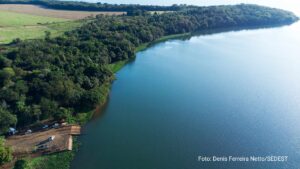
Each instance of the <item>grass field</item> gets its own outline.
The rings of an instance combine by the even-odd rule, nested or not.
[[[49,17],[38,16],[32,15],[15,13],[11,12],[4,11],[0,11],[0,27],[15,26],[20,26],[33,25],[49,23],[54,22],[58,22],[67,21],[66,19]]]
[[[71,19],[74,20],[81,19],[85,18],[89,16],[94,16],[99,14],[108,15],[121,15],[127,13],[125,12],[105,12],[83,11],[78,11],[62,10],[58,10],[43,8],[39,6],[35,5],[29,5],[11,4],[0,4],[0,11],[4,11],[17,13],[34,15],[39,16],[43,16],[57,18]]]
[[[44,37],[46,31],[50,31],[52,36],[56,36],[62,34],[62,33],[75,28],[81,25],[82,21],[79,20],[90,16],[94,16],[98,14],[111,15],[121,15],[125,12],[100,12],[78,11],[56,10],[43,8],[39,6],[33,5],[4,4],[0,4],[0,44],[5,44],[9,43],[14,39],[19,38],[23,40],[26,39],[33,39],[40,38]]]
[[[26,39],[30,39],[41,38],[45,35],[45,31],[50,31],[52,36],[56,36],[66,31],[74,28],[80,25],[82,23],[79,21],[74,21],[66,19],[60,18],[47,17],[24,14],[9,12],[0,10],[0,44],[10,43],[14,39],[19,38],[23,40]]]

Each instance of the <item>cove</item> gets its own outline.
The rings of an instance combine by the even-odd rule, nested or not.
[[[85,126],[84,133],[79,139],[82,144],[72,163],[72,169],[196,169],[200,168],[217,169],[221,168],[240,169],[297,169],[300,164],[300,75],[300,35],[300,26],[299,22],[290,26],[275,28],[219,33],[209,35],[195,36],[186,40],[170,40],[153,46],[144,51],[138,53],[136,60],[128,64],[117,73],[117,80],[113,83],[109,100],[102,116],[92,121]],[[198,156],[211,157],[216,157],[289,156],[286,162],[203,162],[198,160]]]

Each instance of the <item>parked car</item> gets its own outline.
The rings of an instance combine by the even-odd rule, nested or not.
[[[46,130],[50,127],[48,125],[44,125],[42,128],[44,130]]]
[[[10,127],[7,133],[8,137],[9,136],[15,135],[18,131],[14,128]]]
[[[32,132],[32,130],[30,129],[26,131],[25,134],[25,135],[33,133]]]
[[[52,128],[58,128],[59,126],[58,122],[57,124],[56,122],[53,126],[52,124]]]

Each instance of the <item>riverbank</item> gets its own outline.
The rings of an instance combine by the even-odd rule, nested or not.
[[[95,109],[87,112],[85,113],[79,113],[82,114],[86,114],[86,117],[84,118],[76,118],[78,119],[76,120],[82,122],[79,124],[83,125],[89,121],[90,120],[91,120],[94,115],[94,113],[101,113],[101,109],[102,110],[104,105],[107,103],[110,91],[111,86],[113,82],[115,79],[115,77],[112,77],[109,82],[105,83],[100,89],[103,97],[100,99],[101,101]],[[144,50],[158,43],[173,39],[177,39],[191,36],[191,33],[186,33],[182,34],[178,34],[166,36],[164,36],[152,42],[143,44],[137,47],[135,51],[135,55],[139,52]],[[130,62],[134,60],[131,59],[126,60],[122,61],[121,61],[108,65],[110,70],[115,74],[116,73],[119,71]]]
[[[48,166],[48,168],[53,168],[61,167],[66,168],[66,169],[70,167],[70,164],[77,151],[77,150],[80,145],[81,144],[75,141],[74,145],[76,146],[73,151],[60,153],[51,155],[44,156],[33,159],[28,159],[29,166],[32,166],[32,168],[35,168],[35,166],[39,166],[43,164],[44,168],[47,168],[46,166]],[[112,82],[113,84],[114,76],[108,82],[101,86],[102,87],[98,90],[101,90],[101,101],[98,105],[96,109],[87,111],[85,112],[78,113],[76,116],[71,119],[69,119],[71,123],[77,123],[81,125],[83,125],[87,123],[94,116],[96,111],[99,111],[96,113],[101,113],[102,109],[101,107],[105,106],[106,102],[107,103],[111,87]],[[178,34],[166,36],[164,36],[152,42],[143,44],[136,48],[135,53],[135,54],[148,48],[158,43],[166,41],[172,39],[177,39],[184,38],[192,36],[192,34],[190,33],[186,33],[182,34]],[[108,65],[110,69],[113,73],[117,73],[120,70],[128,63],[132,61],[133,60],[125,60],[123,61],[117,62],[113,64]],[[222,31],[217,31],[220,32]]]
[[[81,144],[75,138],[74,140],[73,147],[72,151],[63,152],[34,158],[25,158],[26,163],[32,168],[34,169],[38,167],[43,166],[43,168],[57,168],[58,166],[66,168],[66,169],[70,167],[70,164]],[[115,77],[113,76],[108,82],[101,86],[100,90],[102,95],[100,100],[101,102],[97,105],[95,109],[82,112],[79,113],[75,116],[69,119],[67,119],[68,123],[75,124],[73,123],[79,124],[82,126],[89,122],[96,114],[101,114],[105,105],[108,101],[110,90]],[[154,41],[147,43],[142,44],[135,49],[135,55],[140,52],[156,44],[173,39],[187,38],[192,36],[192,33],[185,33],[183,34],[179,34],[164,36]],[[116,73],[119,71],[130,62],[131,62],[135,59],[130,59],[128,60],[120,61],[113,64],[108,65],[110,70],[114,73]]]
[[[245,168],[284,168],[283,165],[296,164],[297,156],[294,144],[287,144],[279,150],[280,143],[287,142],[291,136],[273,129],[278,122],[293,134],[293,130],[283,122],[287,120],[296,124],[294,108],[290,110],[288,119],[282,120],[285,114],[282,110],[296,105],[287,101],[278,107],[278,98],[284,97],[286,100],[295,95],[294,91],[284,87],[293,82],[297,74],[286,77],[287,65],[297,65],[297,45],[288,43],[294,41],[295,37],[290,39],[299,26],[292,25],[278,28],[233,32],[228,32],[202,36],[194,36],[189,40],[173,40],[158,44],[138,54],[134,62],[128,63],[117,75],[118,80],[114,81],[107,106],[102,117],[98,119],[94,119],[85,127],[86,135],[80,138],[82,144],[71,165],[73,169],[122,168],[126,169],[147,167],[160,169],[181,167],[186,168],[194,167],[205,168],[208,164],[200,164],[195,158],[195,154],[203,153],[232,154],[255,153],[259,156],[274,152],[285,153],[292,157],[289,162],[280,164],[276,163],[258,163],[246,165]],[[276,135],[274,141],[264,134],[266,130]],[[275,92],[275,97],[270,97],[270,93],[279,88],[284,91]],[[239,168],[235,163],[228,163],[229,168]],[[223,163],[211,164],[216,168],[222,168]],[[281,82],[289,79],[287,83],[276,83],[279,77]],[[255,151],[247,145],[260,148]],[[181,156],[175,155],[174,150],[180,152]],[[272,48],[280,45],[285,49],[279,48]],[[249,131],[247,135],[241,134],[245,131]],[[237,140],[241,136],[245,141]],[[273,45],[265,46],[267,42]],[[121,163],[112,163],[117,160]],[[263,97],[257,100],[257,96]],[[209,132],[206,128],[212,128]],[[258,121],[256,117],[261,117]],[[289,70],[293,70],[293,66]]]
[[[48,169],[57,168],[66,169],[70,168],[71,161],[72,161],[76,153],[80,147],[80,142],[74,137],[73,144],[73,150],[39,157],[33,158],[26,158],[25,160],[27,164],[30,168],[35,169],[42,166],[44,169]],[[70,123],[76,123],[82,126],[89,122],[95,115],[102,113],[103,108],[107,102],[109,97],[110,89],[115,77],[113,77],[99,89],[101,93],[101,102],[97,105],[95,109],[79,113],[71,119],[66,120]],[[178,34],[174,35],[164,36],[152,42],[143,44],[136,48],[135,55],[139,52],[144,50],[158,43],[166,41],[172,39],[177,39],[191,36],[191,33],[187,33],[183,34]],[[126,64],[133,60],[126,60],[124,61],[120,61],[116,63],[109,65],[109,69],[114,73],[116,73],[122,69]]]
[[[158,39],[153,41],[154,42],[145,43],[139,46],[135,49],[135,55],[139,52],[145,50],[150,47],[158,43],[173,39],[178,39],[182,38],[189,37],[193,34],[190,33],[182,33],[184,34],[179,34],[164,36]],[[112,71],[112,72],[116,73],[124,67],[127,63],[133,61],[130,59],[128,60],[120,61],[109,65],[109,67]]]
[[[26,161],[31,168],[34,169],[42,165],[44,169],[51,168],[64,167],[61,169],[66,169],[70,168],[71,161],[72,161],[77,151],[80,147],[80,143],[74,138],[73,149],[74,150],[39,157],[32,159],[27,158]],[[108,100],[111,86],[115,78],[114,75],[108,82],[101,86],[100,90],[101,92],[101,97],[100,102],[95,109],[79,113],[71,119],[67,119],[69,123],[75,123],[79,124],[83,126],[93,118],[97,114],[101,114],[104,107]],[[192,33],[185,33],[183,34],[179,34],[164,36],[154,41],[140,45],[135,50],[135,56],[139,52],[145,50],[150,47],[156,44],[173,39],[187,38],[192,36]],[[122,69],[125,65],[134,60],[133,58],[128,60],[120,61],[113,64],[108,65],[110,70],[114,73],[116,73]],[[195,34],[197,35],[206,34],[227,31],[223,29],[221,30],[212,30],[208,32],[202,32]],[[234,29],[235,30],[239,30],[242,28]]]
[[[191,33],[185,33],[181,34],[177,34],[164,36],[158,39],[153,41],[154,42],[145,43],[141,45],[136,48],[135,53],[142,51],[148,48],[149,47],[161,42],[162,42],[173,39],[177,39],[191,36],[193,34]]]
[[[158,43],[173,39],[187,38],[192,36],[194,34],[190,33],[187,33],[183,34],[178,34],[174,35],[164,36],[152,42],[143,44],[136,48],[135,53],[136,54],[141,51],[145,50],[154,45]],[[111,87],[112,82],[113,83],[113,79],[111,83],[110,81],[103,89],[104,90],[103,93],[105,97],[104,99],[101,99],[101,103],[97,106],[97,113],[101,114],[103,109],[103,108],[100,107],[104,107],[108,100]],[[110,64],[109,67],[113,73],[117,73],[119,71],[130,62],[134,60],[123,60],[125,61],[120,61],[113,64]],[[86,114],[85,118],[80,118],[83,119],[79,121],[83,122],[81,124],[83,125],[92,119],[92,118],[96,112],[96,110],[92,110],[87,113],[82,113],[83,115]],[[202,32],[198,34],[198,32],[196,35],[206,34],[210,34],[212,32],[207,33],[206,32]],[[221,32],[225,30],[219,31],[221,30],[214,30],[213,32]],[[76,151],[73,151],[72,154],[73,158],[76,153]],[[71,161],[71,159],[68,163],[67,161],[65,162],[70,164]]]

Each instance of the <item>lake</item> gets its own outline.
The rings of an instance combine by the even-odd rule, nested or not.
[[[72,169],[222,169],[299,169],[300,165],[300,32],[300,21],[290,26],[275,28],[218,33],[210,35],[195,36],[188,39],[171,40],[153,46],[137,54],[137,58],[116,74],[117,80],[113,83],[108,104],[101,116],[93,120],[84,127],[83,135],[79,139],[82,144],[72,164]],[[235,162],[231,161],[207,162],[198,160],[198,156],[207,157],[244,157],[287,156],[287,161],[279,162]]]

